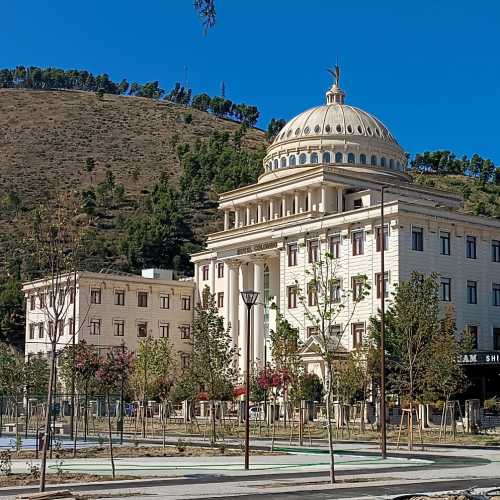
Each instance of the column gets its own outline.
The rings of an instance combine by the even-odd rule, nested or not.
[[[270,210],[270,219],[271,221],[275,219],[275,213],[274,200],[272,197],[269,202]]]
[[[259,223],[262,222],[262,202],[259,202],[257,206],[257,221],[255,222]]]
[[[195,304],[199,303],[201,299],[200,295],[200,281],[199,277],[200,269],[200,264],[196,262],[195,265],[194,275],[195,277]]]
[[[238,348],[238,335],[239,331],[238,326],[239,296],[239,273],[240,261],[229,261],[227,265],[229,278],[229,290],[226,291],[227,295],[228,309],[228,322],[231,328],[232,343],[232,347]]]
[[[300,192],[296,191],[294,193],[295,212],[295,214],[299,213],[301,211],[300,208],[300,200],[299,193]]]
[[[225,210],[224,213],[224,230],[228,230],[229,228],[230,220],[229,218],[230,214],[228,210]]]
[[[265,259],[259,257],[254,260],[254,291],[259,293],[256,304],[253,309],[253,359],[259,368],[263,367],[264,361],[264,280],[264,273]]]
[[[209,266],[210,287],[210,293],[213,294],[215,293],[215,276],[216,260],[211,258]]]
[[[312,203],[312,189],[310,188],[308,188],[307,193],[307,203],[308,211],[312,211],[313,210]]]
[[[224,317],[224,327],[227,329],[230,323],[230,307],[231,289],[230,272],[230,268],[227,262],[224,265],[224,307],[223,311]]]
[[[245,222],[247,226],[251,224],[251,207],[252,206],[248,205],[246,207],[246,220]]]
[[[321,201],[320,200],[321,206],[320,211],[324,213],[327,211],[327,187],[323,184],[322,183],[320,191]]]
[[[337,187],[337,212],[341,213],[342,211],[343,213],[343,188],[341,187]]]
[[[239,347],[239,351],[240,357],[239,356],[241,374],[246,372],[247,334],[247,308],[243,300],[239,300],[239,320],[238,340],[237,347]],[[247,265],[241,265],[239,269],[239,285],[241,291],[247,289],[245,277],[247,270]],[[239,289],[237,293],[239,299]]]
[[[235,210],[234,227],[237,228],[240,226],[240,211],[237,207]]]

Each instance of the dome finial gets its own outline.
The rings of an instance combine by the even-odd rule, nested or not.
[[[334,77],[335,81],[330,90],[326,94],[327,104],[337,103],[338,104],[344,104],[345,93],[341,90],[339,86],[340,76],[340,68],[338,62],[333,68],[328,68],[327,71]]]

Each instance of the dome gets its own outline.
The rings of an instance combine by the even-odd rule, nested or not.
[[[344,103],[345,95],[338,85],[340,73],[337,66],[334,75],[337,80],[326,94],[326,104],[312,108],[301,113],[287,123],[279,132],[273,142],[268,148],[264,163],[266,174],[278,169],[314,166],[318,164],[332,164],[346,168],[376,169],[380,173],[403,175],[406,162],[406,154],[387,127],[377,118],[364,110]]]

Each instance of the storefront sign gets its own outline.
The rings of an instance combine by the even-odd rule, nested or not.
[[[237,255],[251,254],[252,253],[263,251],[269,249],[277,248],[277,242],[263,242],[265,243],[256,244],[251,246],[239,248],[237,250]]]
[[[461,364],[469,365],[482,364],[500,364],[500,351],[479,351],[479,352],[463,355],[461,360]]]

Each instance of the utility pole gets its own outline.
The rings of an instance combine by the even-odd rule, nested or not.
[[[385,186],[381,186],[381,227],[379,235],[380,240],[381,274],[380,290],[381,294],[380,333],[380,415],[381,437],[381,455],[382,459],[386,459],[387,455],[386,418],[386,405],[385,382],[385,290],[385,239],[384,216],[384,190]]]

